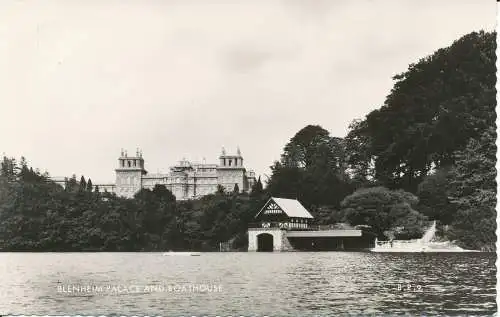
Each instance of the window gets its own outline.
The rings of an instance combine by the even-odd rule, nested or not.
[[[230,158],[228,165],[231,166],[232,162],[232,160]]]
[[[131,161],[129,159],[128,163],[128,167],[131,167]]]

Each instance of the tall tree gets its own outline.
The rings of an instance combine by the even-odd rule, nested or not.
[[[300,200],[307,208],[314,208],[321,205],[328,205],[338,208],[342,199],[351,192],[347,173],[346,154],[347,156],[346,146],[343,139],[329,136],[329,132],[317,125],[308,125],[296,133],[284,148],[280,163],[277,160],[271,168],[272,175],[268,182],[267,192],[275,196]]]
[[[327,145],[330,141],[329,132],[317,125],[308,125],[295,134],[287,144],[281,157],[281,162],[284,166],[291,167],[308,167],[313,163],[314,157],[318,149],[320,144]]]
[[[448,194],[448,186],[451,180],[450,171],[450,167],[444,167],[439,169],[434,173],[425,177],[418,187],[417,194],[419,201],[418,210],[432,220],[437,220],[443,224],[449,225],[453,221],[455,214],[455,207],[451,203]]]
[[[16,176],[16,167],[17,163],[15,158],[7,158],[5,155],[1,163],[1,167],[0,171],[1,175],[5,177],[7,181],[11,181],[15,180]]]
[[[72,178],[67,179],[66,184],[66,190],[72,192],[72,191],[76,191],[79,187],[78,183],[76,179],[76,175],[74,174],[70,177]]]
[[[259,175],[258,179],[252,186],[250,194],[251,197],[257,197],[263,194],[263,185],[261,181],[261,177]]]
[[[24,179],[30,178],[29,177],[29,170],[26,159],[24,156],[21,156],[21,158],[19,164],[19,170],[18,174],[19,178]]]
[[[87,184],[84,176],[82,174],[79,185],[79,190],[82,191],[86,191],[87,187]]]
[[[470,140],[465,149],[456,152],[456,165],[451,171],[451,181],[448,187],[448,192],[453,206],[458,210],[452,225],[452,237],[459,240],[463,246],[476,249],[481,248],[491,251],[495,250],[496,232],[496,205],[497,201],[496,194],[497,187],[496,180],[496,132],[493,126],[485,131],[479,138]]]
[[[367,130],[367,124],[366,120],[353,120],[349,126],[349,131],[344,140],[346,151],[346,163],[348,167],[350,176],[357,186],[355,187],[361,187],[369,183],[375,174],[373,169],[372,162],[374,158],[372,152],[370,135]]]
[[[92,182],[90,178],[89,177],[87,184],[86,190],[89,192],[91,192],[93,188]]]
[[[454,152],[464,148],[470,138],[477,138],[482,131],[495,123],[495,90],[496,74],[495,61],[496,33],[473,32],[454,42],[450,47],[444,48],[410,66],[407,71],[394,77],[395,82],[394,87],[381,108],[371,112],[362,123],[355,124],[350,132],[351,139],[361,140],[362,147],[351,163],[363,170],[366,166],[367,157],[374,160],[376,178],[390,188],[403,188],[415,192],[418,185],[434,166],[438,168],[454,164]]]
[[[301,185],[303,178],[303,170],[298,167],[294,166],[290,166],[284,165],[277,161],[271,167],[272,174],[267,184],[267,190],[271,195],[286,198],[294,199],[298,199],[301,192]]]

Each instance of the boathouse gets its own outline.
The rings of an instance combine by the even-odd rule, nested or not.
[[[255,221],[249,225],[248,232],[248,251],[322,251],[345,250],[362,250],[374,247],[375,235],[360,229],[332,229],[334,226],[321,226],[314,224],[314,218],[304,206],[297,200],[271,197],[264,205],[255,216]]]

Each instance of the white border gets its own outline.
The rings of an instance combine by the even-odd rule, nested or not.
[[[495,85],[496,89],[496,101],[497,101],[495,109],[496,109],[496,145],[497,151],[496,156],[497,160],[496,163],[496,167],[497,175],[496,173],[497,193],[496,216],[496,234],[497,238],[496,245],[496,251],[500,250],[500,244],[498,238],[500,236],[500,232],[499,228],[500,220],[499,214],[500,208],[499,199],[500,179],[499,170],[500,172],[499,156],[500,152],[499,150],[500,146],[499,137],[499,127],[500,123],[499,114],[498,100],[500,100],[500,92],[499,94],[500,87],[498,77],[498,69],[500,69],[500,65],[498,56],[500,55],[500,52],[498,44],[500,39],[499,35],[500,15],[500,4],[497,0],[497,12],[496,37],[496,41],[497,45],[496,50],[496,68],[497,80]],[[498,294],[500,290],[499,281],[500,274],[499,273],[499,266],[500,262],[498,258],[498,254],[497,252],[496,265],[496,276],[497,278],[496,293],[497,310],[500,306],[500,302]],[[497,313],[494,315],[498,315],[498,311]]]

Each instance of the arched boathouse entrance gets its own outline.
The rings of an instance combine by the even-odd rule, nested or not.
[[[273,235],[268,233],[262,233],[257,236],[257,251],[262,252],[272,252],[274,248],[274,240]]]

